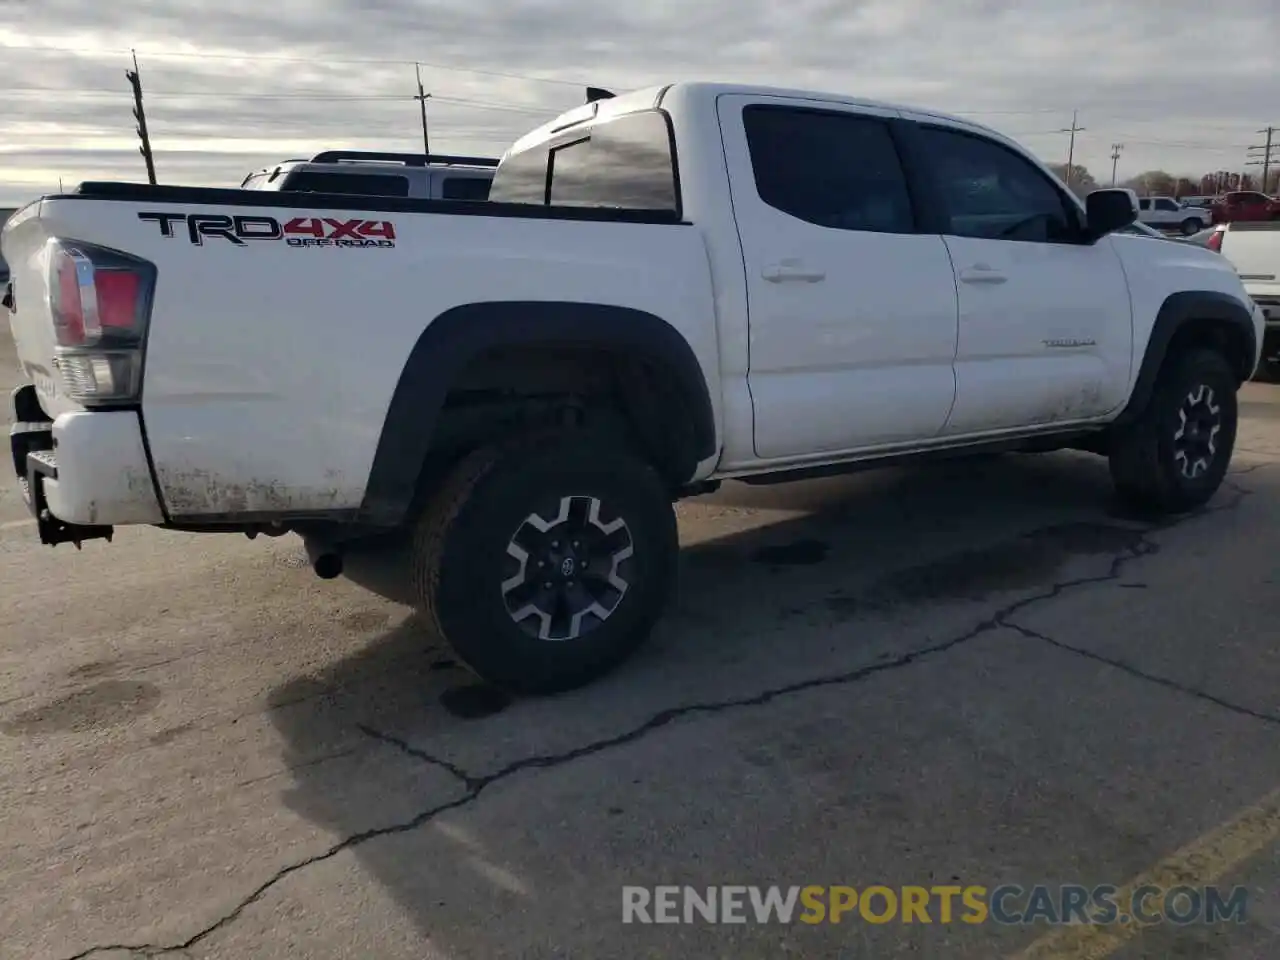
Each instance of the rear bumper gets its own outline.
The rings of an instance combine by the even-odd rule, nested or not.
[[[13,425],[10,430],[11,453],[17,479],[26,500],[40,527],[41,538],[46,544],[104,537],[113,525],[164,523],[164,517],[148,464],[138,413],[131,411],[84,411],[62,414],[54,420],[36,419],[34,389],[30,385],[17,388],[12,395]]]

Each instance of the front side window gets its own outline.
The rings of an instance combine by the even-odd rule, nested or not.
[[[1166,199],[1157,200],[1157,209],[1168,212],[1176,212],[1180,209],[1176,203],[1171,200]]]
[[[1040,243],[1073,242],[1079,237],[1078,221],[1052,180],[1014,150],[982,137],[943,128],[924,126],[920,130],[924,152],[933,169],[949,221],[949,233],[956,236]]]
[[[743,119],[757,193],[765,204],[798,219],[827,228],[892,233],[913,233],[916,227],[906,179],[887,123],[881,119],[848,113],[760,104],[744,107]]]

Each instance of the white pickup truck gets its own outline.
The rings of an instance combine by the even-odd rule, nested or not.
[[[12,216],[1,241],[14,275],[5,300],[27,384],[14,393],[13,462],[46,544],[106,537],[120,524],[302,536],[318,574],[337,577],[358,553],[400,558],[406,594],[481,677],[515,690],[546,693],[589,682],[626,658],[659,619],[677,565],[673,500],[712,489],[725,477],[763,484],[902,461],[1010,450],[1085,449],[1108,457],[1117,489],[1128,502],[1158,512],[1193,510],[1216,493],[1234,451],[1238,389],[1257,366],[1264,322],[1228,262],[1203,248],[1114,233],[1135,222],[1137,200],[1129,190],[1098,190],[1082,205],[1035,157],[991,129],[932,112],[810,92],[680,82],[583,105],[524,136],[501,159],[488,203],[95,183],[37,201]]]
[[[1189,236],[1210,226],[1212,222],[1212,212],[1207,208],[1183,204],[1170,197],[1144,197],[1139,200],[1138,220],[1146,225],[1165,230],[1178,230],[1183,236]]]

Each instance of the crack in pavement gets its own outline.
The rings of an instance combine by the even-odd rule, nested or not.
[[[65,960],[82,960],[98,953],[128,953],[145,957],[179,953],[190,949],[233,922],[278,883],[292,874],[329,859],[346,850],[378,837],[389,836],[413,831],[440,814],[464,805],[475,799],[475,794],[465,794],[454,800],[428,808],[409,820],[388,826],[373,828],[350,835],[321,852],[281,868],[264,881],[227,913],[183,942],[170,945],[136,944],[116,944],[95,946],[70,956]]]
[[[403,753],[423,763],[441,768],[460,782],[468,792],[478,792],[485,784],[485,778],[477,778],[450,761],[437,757],[411,745],[407,741],[388,733],[377,730],[362,723],[357,723],[357,728],[360,732],[373,739],[393,747]]]
[[[371,840],[414,831],[438,816],[474,803],[488,787],[527,770],[554,768],[637,741],[684,718],[706,715],[765,705],[780,698],[809,691],[859,682],[882,672],[900,669],[953,650],[993,630],[1004,628],[1027,634],[1027,630],[1007,620],[1028,607],[1055,599],[1067,591],[1118,580],[1128,563],[1157,553],[1160,548],[1149,537],[1205,516],[1234,511],[1253,492],[1230,482],[1226,484],[1237,495],[1223,506],[1201,509],[1157,523],[1145,524],[1136,543],[1114,555],[1106,573],[1054,583],[1043,591],[1009,603],[958,636],[847,671],[795,682],[746,696],[667,708],[626,732],[559,753],[526,757],[483,775],[472,775],[456,764],[434,756],[397,737],[360,723],[359,732],[416,760],[443,769],[465,786],[465,792],[453,800],[427,808],[405,822],[369,829],[348,836],[320,853],[280,868],[248,894],[234,908],[181,943],[170,945],[145,944],[93,946],[64,960],[85,960],[95,954],[115,951],[147,957],[183,952],[230,925],[272,888],[291,875]],[[1075,650],[1043,636],[1036,637],[1087,656],[1087,651]],[[1173,685],[1154,677],[1148,677],[1155,682]]]
[[[1272,714],[1229,701],[1208,692],[1172,679],[1149,673],[1134,665],[1056,639],[1033,629],[1006,620],[1000,624],[1028,638],[1041,641],[1066,652],[1107,665],[1134,677],[1205,701],[1227,710],[1271,724],[1280,725],[1280,715]]]

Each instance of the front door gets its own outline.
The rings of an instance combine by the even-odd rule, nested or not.
[[[945,422],[955,397],[956,291],[948,253],[941,236],[918,233],[911,199],[890,127],[891,111],[825,105],[819,110],[804,101],[727,94],[718,101],[734,211],[743,250],[749,306],[749,384],[753,407],[755,452],[760,459],[799,458],[935,438]]]
[[[963,436],[1089,420],[1103,416],[1125,401],[1132,351],[1131,311],[1126,277],[1110,237],[1093,244],[1082,242],[1082,215],[1047,174],[1010,147],[979,134],[938,123],[924,122],[917,128],[922,155],[927,158],[944,212],[944,239],[954,265],[959,297],[959,335],[956,362],[957,398],[943,435]]]

